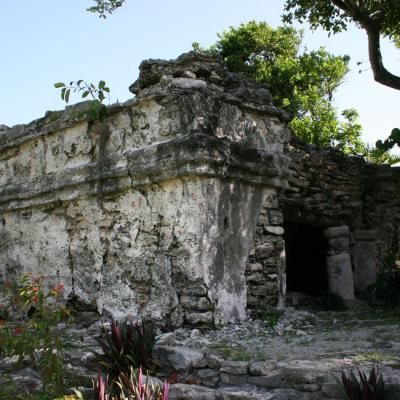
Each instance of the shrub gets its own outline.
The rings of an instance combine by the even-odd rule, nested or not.
[[[264,321],[269,327],[273,328],[278,322],[280,318],[283,314],[283,310],[278,309],[274,307],[266,306],[256,312],[256,317]]]
[[[102,334],[97,340],[102,349],[104,354],[95,353],[98,362],[106,373],[110,376],[111,380],[117,379],[121,372],[125,373],[129,371],[130,367],[138,368],[140,367],[146,370],[153,370],[156,365],[152,355],[154,346],[156,342],[156,337],[154,325],[150,321],[135,322],[124,321],[120,323],[112,319],[110,331],[106,330],[103,325]]]
[[[347,376],[345,372],[342,372],[341,379],[338,383],[342,392],[348,400],[383,400],[387,399],[385,391],[385,386],[382,374],[378,374],[375,365],[373,365],[368,378],[365,373],[357,369],[357,374],[350,370]],[[358,375],[359,379],[355,376]]]
[[[377,280],[375,285],[376,293],[376,298],[387,306],[396,306],[400,305],[400,260],[398,260],[394,257],[388,257],[385,261],[383,267],[381,271],[378,275]]]
[[[339,295],[335,293],[329,292],[324,292],[321,300],[322,302],[322,308],[327,311],[347,311],[348,307],[344,299]]]
[[[63,290],[63,284],[59,283],[46,292],[43,288],[44,276],[35,276],[28,273],[21,275],[17,284],[6,282],[6,288],[9,293],[8,304],[1,306],[3,319],[9,315],[15,316],[16,321],[10,322],[2,319],[0,325],[0,356],[18,356],[17,366],[21,364],[25,357],[29,357],[32,364],[40,373],[45,391],[56,392],[63,386],[63,345],[57,325],[70,317],[69,311],[60,305],[59,301]]]

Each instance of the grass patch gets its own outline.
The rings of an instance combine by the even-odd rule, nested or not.
[[[222,357],[227,360],[236,361],[250,361],[254,359],[254,355],[248,352],[245,348],[241,347],[233,347],[226,343],[221,343],[213,345],[209,349],[215,354]]]
[[[257,311],[256,317],[262,320],[270,327],[273,328],[278,322],[283,313],[283,310],[280,310],[274,307],[266,306],[265,307]]]
[[[15,389],[12,385],[9,387],[3,387],[0,391],[0,399],[5,400],[64,400],[71,400],[75,399],[75,395],[68,395],[57,393],[49,393],[41,391],[30,393],[26,393],[22,394],[20,393],[16,393]]]
[[[372,352],[360,353],[352,357],[353,360],[359,362],[371,362],[376,363],[388,361],[393,361],[398,360],[398,358],[391,354],[386,354],[378,351],[374,351]]]

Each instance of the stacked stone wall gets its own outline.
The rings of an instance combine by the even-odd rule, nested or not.
[[[265,306],[283,306],[286,291],[285,270],[285,255],[284,251],[285,247],[283,236],[283,215],[279,207],[277,193],[273,192],[266,195],[257,223],[254,240],[254,246],[250,251],[248,261],[246,266],[247,296],[247,305],[249,310],[256,311],[261,309]]]
[[[328,278],[333,278],[329,274],[330,265],[337,264],[334,259],[345,260],[353,276],[347,270],[348,280],[342,276],[332,286],[339,285],[341,280],[345,279],[348,289],[344,297],[351,298],[353,281],[356,292],[362,292],[375,282],[377,274],[388,256],[399,256],[399,246],[400,238],[398,229],[400,222],[400,172],[398,168],[385,165],[375,165],[368,163],[361,157],[343,155],[340,151],[333,149],[322,149],[293,140],[287,144],[285,152],[290,159],[290,168],[289,189],[282,192],[279,201],[285,220],[324,228],[329,241],[329,248],[327,256]],[[331,238],[330,231],[338,232],[349,232],[337,238]],[[344,265],[342,261],[338,264]]]
[[[363,225],[363,168],[365,164],[362,158],[345,156],[339,151],[332,149],[320,149],[311,145],[303,145],[294,141],[286,146],[286,153],[290,159],[290,167],[291,175],[289,179],[290,188],[280,196],[280,204],[284,211],[284,219],[303,223],[324,228],[332,226],[347,225],[352,229]]]
[[[399,236],[398,232],[400,204],[400,172],[399,168],[382,165],[374,165],[368,163],[360,157],[342,155],[340,151],[333,149],[319,149],[311,145],[305,145],[294,141],[286,146],[286,154],[290,159],[290,167],[291,175],[289,179],[290,189],[283,192],[280,198],[280,204],[284,212],[284,219],[301,222],[326,228],[334,226],[347,225],[353,234],[353,241],[358,239],[357,230],[375,230],[379,249],[378,255],[380,259],[390,253],[397,253],[399,246]]]
[[[287,222],[310,226],[325,230],[329,248],[326,257],[330,290],[349,299],[353,298],[355,289],[357,294],[367,290],[369,286],[375,282],[378,273],[387,258],[399,256],[400,196],[400,168],[384,165],[374,165],[366,162],[362,157],[348,156],[332,148],[319,148],[313,145],[307,145],[293,138],[285,145],[285,154],[290,160],[289,166],[290,174],[288,181],[289,187],[278,192],[278,196],[271,204],[271,197],[266,198],[258,219],[253,248],[249,257],[246,273],[248,289],[248,307],[252,310],[268,305],[283,305],[286,291],[285,254],[282,226]],[[337,271],[336,265],[340,265],[344,274],[335,278],[329,271]],[[331,232],[345,232],[337,237],[331,237]],[[343,286],[344,281],[346,288],[342,290]]]

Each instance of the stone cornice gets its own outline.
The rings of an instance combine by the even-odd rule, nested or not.
[[[0,188],[0,212],[6,212],[11,210],[42,206],[72,200],[83,196],[102,195],[115,193],[134,187],[156,183],[176,178],[192,176],[231,179],[258,185],[281,188],[286,186],[288,174],[287,170],[288,160],[280,154],[276,155],[259,149],[246,147],[236,142],[199,133],[185,136],[166,142],[135,150],[128,151],[118,159],[113,158],[111,163],[104,160],[74,168],[70,168],[56,173],[50,173],[32,181],[17,185],[10,185]],[[121,163],[127,166],[123,168],[117,168]]]

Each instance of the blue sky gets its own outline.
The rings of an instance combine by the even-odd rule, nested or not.
[[[171,59],[190,49],[193,42],[198,41],[204,47],[216,42],[218,32],[251,20],[264,20],[272,26],[279,26],[284,0],[204,0],[200,1],[180,0],[128,0],[126,5],[104,21],[84,10],[93,3],[89,0],[2,0],[0,11],[1,21],[0,32],[0,124],[11,126],[18,123],[26,123],[45,114],[46,110],[62,109],[64,105],[59,96],[59,92],[53,86],[53,82],[83,79],[96,82],[103,78],[111,88],[112,101],[124,101],[131,97],[127,87],[137,78],[139,64],[143,59],[154,58]],[[335,54],[349,54],[351,58],[351,72],[336,94],[336,104],[339,109],[354,107],[358,109],[365,132],[364,140],[370,143],[387,136],[392,128],[400,125],[398,110],[400,92],[374,83],[370,69],[359,75],[356,61],[368,61],[366,35],[355,27],[346,33],[330,37],[324,32],[313,33],[306,31],[305,44],[309,50],[323,46]],[[393,72],[400,72],[400,52],[387,42],[383,42],[384,61]],[[78,97],[73,97],[70,102],[80,101]]]

